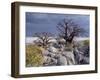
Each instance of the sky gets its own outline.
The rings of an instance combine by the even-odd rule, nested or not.
[[[35,34],[33,33],[44,32],[49,32],[56,35],[58,34],[57,25],[57,24],[63,20],[64,19],[72,19],[74,23],[78,24],[80,27],[85,29],[87,33],[83,36],[87,36],[88,38],[89,34],[89,24],[90,26],[89,22],[90,16],[89,15],[85,15],[73,14],[60,14],[56,13],[58,14],[54,13],[37,13],[31,12],[27,12],[25,13],[26,19],[26,37],[31,37]]]

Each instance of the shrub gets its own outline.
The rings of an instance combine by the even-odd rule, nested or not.
[[[65,51],[72,51],[73,47],[73,43],[67,43],[65,46]]]
[[[89,40],[84,40],[83,45],[85,46],[89,46]]]
[[[41,66],[43,62],[43,57],[42,52],[40,48],[40,47],[33,45],[26,45],[26,67],[39,66]]]

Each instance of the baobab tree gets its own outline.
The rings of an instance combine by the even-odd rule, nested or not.
[[[43,48],[47,47],[47,46],[50,42],[50,41],[52,38],[53,34],[52,34],[48,32],[39,32],[41,33],[36,33],[34,34],[37,38],[38,36],[39,42],[42,46]]]
[[[58,23],[57,28],[59,32],[59,36],[65,40],[67,44],[68,43],[72,43],[73,40],[75,36],[79,36],[82,32],[83,34],[85,30],[78,25],[79,24],[74,23],[72,19],[63,19],[65,20],[61,20],[63,21]]]

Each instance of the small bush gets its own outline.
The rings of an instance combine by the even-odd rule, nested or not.
[[[40,48],[40,47],[33,45],[26,45],[26,67],[39,66],[41,66],[43,62],[43,57],[42,52]]]
[[[89,40],[84,40],[83,44],[85,45],[83,46],[89,46]]]
[[[65,47],[65,51],[72,51],[73,47],[73,43],[67,43]]]

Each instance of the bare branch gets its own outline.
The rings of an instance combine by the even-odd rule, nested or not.
[[[54,35],[48,32],[42,32],[40,33],[35,33],[34,35],[39,38],[40,41],[38,41],[42,43],[40,44],[44,47],[48,46],[46,45],[50,43],[48,42],[52,39],[50,37]]]
[[[79,27],[81,26],[77,25],[79,24],[74,23],[72,19],[63,19],[65,20],[61,20],[63,21],[59,23],[57,27],[59,31],[59,36],[65,39],[66,42],[70,42],[71,43],[72,42],[74,37],[79,35],[79,34],[84,32],[84,29]]]

